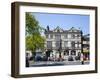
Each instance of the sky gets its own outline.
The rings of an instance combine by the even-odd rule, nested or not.
[[[36,19],[39,23],[39,25],[45,28],[47,27],[47,24],[49,26],[52,31],[54,29],[58,26],[64,30],[67,30],[71,28],[71,27],[75,27],[77,29],[81,29],[83,32],[83,34],[89,34],[89,28],[90,24],[89,26],[90,18],[90,16],[89,15],[85,15],[73,14],[58,14],[44,13],[32,13],[32,15],[34,15]]]

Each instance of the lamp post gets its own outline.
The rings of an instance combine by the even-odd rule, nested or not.
[[[59,51],[59,55],[60,61],[62,57],[61,57],[62,45],[62,40],[60,38],[60,42]]]

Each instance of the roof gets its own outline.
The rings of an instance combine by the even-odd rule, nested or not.
[[[76,27],[72,27],[68,30],[64,30],[58,26],[53,30],[49,30],[45,31],[45,35],[47,32],[48,34],[51,33],[73,33],[71,32],[76,33],[80,33],[82,31],[79,29],[74,28]]]
[[[80,32],[81,30],[74,28],[76,27],[72,27],[67,31],[76,32]]]
[[[63,29],[58,26],[52,31],[55,32],[63,32]]]
[[[89,41],[90,35],[91,34],[87,34],[83,36],[83,40],[88,41]]]

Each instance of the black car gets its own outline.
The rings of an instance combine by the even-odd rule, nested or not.
[[[73,57],[71,56],[69,56],[68,59],[68,61],[74,61]]]
[[[43,56],[42,52],[36,52],[35,59],[35,61],[43,61]]]
[[[80,60],[80,56],[76,56],[75,59],[76,60]]]

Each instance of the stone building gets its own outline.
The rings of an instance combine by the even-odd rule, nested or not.
[[[90,44],[90,40],[88,39],[90,39],[90,35],[89,34],[85,34],[87,35],[84,35],[82,39],[83,41],[82,45],[83,47],[83,52],[85,59],[85,60],[89,60],[90,51],[89,50],[90,45],[88,44]]]
[[[78,56],[82,51],[82,31],[79,29],[75,29],[77,28],[72,27],[68,30],[65,30],[61,28],[58,26],[53,30],[51,30],[50,31],[49,26],[47,26],[47,30],[46,28],[44,35],[45,33],[46,39],[45,46],[46,50],[50,50],[56,53],[58,52],[59,53],[60,52],[64,54],[62,55],[73,56]]]

